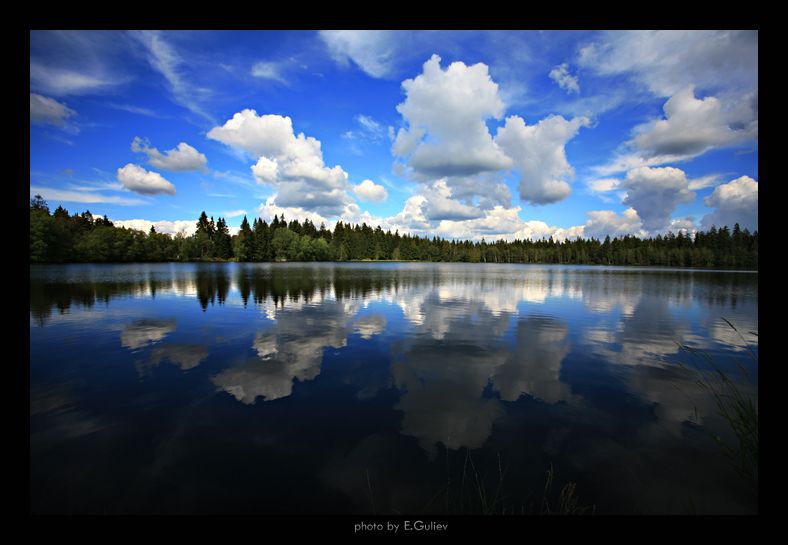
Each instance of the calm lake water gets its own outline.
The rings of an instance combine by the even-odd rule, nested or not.
[[[695,384],[702,361],[679,349],[677,342],[703,351],[745,388],[756,389],[757,367],[744,341],[757,355],[758,273],[609,267],[407,263],[347,264],[165,264],[30,266],[30,415],[31,507],[34,513],[481,513],[481,487],[490,499],[497,494],[496,510],[539,512],[549,468],[554,469],[551,503],[566,483],[575,482],[579,505],[596,505],[596,513],[748,513],[758,511],[752,485],[736,474],[710,435],[732,440],[710,397]],[[743,339],[722,320],[733,322]]]

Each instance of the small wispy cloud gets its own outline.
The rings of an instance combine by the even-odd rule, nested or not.
[[[70,108],[65,104],[51,98],[34,93],[30,93],[30,122],[34,124],[46,124],[55,126],[73,134],[79,133],[79,128],[70,122],[70,119],[77,115],[76,111]]]
[[[690,178],[688,186],[689,190],[697,190],[715,186],[720,184],[722,180],[722,176],[718,174],[712,174],[707,176],[691,179]]]
[[[76,191],[91,192],[107,190],[114,191],[125,191],[126,189],[119,182],[83,182],[80,184],[68,184],[67,187],[72,190]]]
[[[385,134],[385,131],[382,125],[373,118],[362,114],[360,114],[355,117],[356,122],[360,125],[364,134],[370,139],[374,141],[379,141],[383,139]]]
[[[370,116],[362,114],[357,114],[354,119],[358,128],[354,130],[348,130],[341,134],[341,138],[349,142],[348,150],[355,155],[362,156],[364,151],[357,144],[368,142],[373,144],[377,144],[383,141],[387,135],[387,128]],[[389,134],[393,128],[388,126]]]
[[[116,31],[83,30],[31,30],[30,35],[30,85],[31,91],[50,96],[59,97],[78,95],[94,95],[115,92],[117,87],[132,80],[131,73],[123,63],[123,57],[128,51],[124,36]]]
[[[157,168],[172,171],[198,171],[207,172],[207,159],[205,155],[197,151],[196,149],[184,142],[179,143],[177,147],[162,153],[156,148],[151,146],[149,140],[135,137],[131,145],[131,150],[136,153],[143,153],[148,155],[150,164]]]
[[[40,194],[46,200],[83,203],[102,203],[124,205],[139,205],[144,204],[147,202],[139,199],[129,198],[107,195],[95,192],[83,191],[71,191],[30,185],[30,195]]]
[[[169,116],[164,115],[150,109],[129,104],[107,103],[106,106],[110,108],[131,113],[153,118],[164,119],[168,118]]]
[[[161,32],[157,31],[138,31],[131,34],[147,49],[147,59],[150,65],[163,76],[174,101],[187,109],[212,123],[216,123],[214,117],[203,108],[200,99],[208,96],[212,93],[206,88],[197,87],[184,76],[182,67],[185,63],[174,47],[165,40]]]
[[[247,175],[242,175],[235,172],[229,171],[213,171],[212,174],[215,178],[232,182],[241,185],[252,188],[257,189],[257,186],[253,180]]]
[[[617,189],[620,183],[620,179],[610,178],[601,178],[588,181],[586,185],[590,191],[595,192],[609,192]]]
[[[70,146],[74,146],[75,142],[65,137],[61,134],[55,134],[47,131],[44,132],[44,136],[50,139]]]
[[[578,77],[570,74],[567,62],[553,68],[549,73],[549,77],[558,84],[560,88],[564,90],[569,94],[577,94],[580,92],[579,81]]]
[[[31,87],[55,96],[96,94],[108,91],[111,88],[124,82],[122,79],[111,79],[107,76],[88,74],[66,68],[60,68],[33,61],[30,65],[30,75]]]
[[[222,212],[223,216],[230,218],[239,217],[245,214],[247,214],[246,210],[240,209],[235,210]]]
[[[280,62],[272,62],[262,61],[254,64],[251,70],[251,75],[258,78],[265,79],[285,84],[288,83],[284,75],[284,71],[286,70],[286,65]]]

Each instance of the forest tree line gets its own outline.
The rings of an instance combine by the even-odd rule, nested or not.
[[[220,217],[215,221],[202,212],[193,235],[157,233],[152,226],[149,232],[115,226],[107,217],[94,217],[89,211],[72,215],[60,205],[53,213],[41,196],[37,195],[30,201],[30,261],[45,263],[78,262],[141,262],[234,260],[245,262],[274,261],[329,261],[372,260],[510,263],[545,263],[737,268],[758,269],[758,232],[740,228],[738,224],[696,232],[695,237],[679,232],[643,239],[629,235],[601,240],[595,238],[558,241],[552,239],[479,242],[422,237],[385,231],[378,227],[337,222],[333,232],[321,224],[318,228],[308,218],[302,222],[275,216],[270,224],[257,217],[250,226],[245,215],[237,235],[230,235],[225,219]]]

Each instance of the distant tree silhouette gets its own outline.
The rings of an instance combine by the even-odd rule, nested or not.
[[[552,238],[535,240],[525,239],[487,241],[447,240],[436,236],[422,237],[388,231],[362,223],[358,226],[338,220],[332,232],[322,223],[318,229],[309,219],[288,221],[276,214],[270,224],[256,217],[251,227],[245,215],[237,235],[232,235],[223,216],[216,221],[203,211],[197,220],[195,234],[188,236],[181,232],[174,236],[158,232],[152,225],[148,232],[115,226],[106,216],[95,218],[89,211],[72,215],[60,205],[52,214],[45,200],[39,194],[30,199],[30,262],[101,262],[222,260],[253,261],[289,260],[293,261],[403,260],[469,262],[474,263],[543,263],[736,268],[758,269],[758,231],[751,232],[738,224],[700,231],[691,236],[684,232],[660,234],[644,239],[629,235],[613,238],[606,236],[603,241],[594,238],[557,241]]]

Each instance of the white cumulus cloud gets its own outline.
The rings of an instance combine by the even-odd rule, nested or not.
[[[386,189],[381,185],[375,184],[373,181],[366,179],[359,184],[352,187],[353,192],[363,201],[368,202],[382,202],[386,200],[388,196]]]
[[[148,155],[149,159],[149,164],[154,167],[170,171],[206,171],[207,159],[205,155],[197,151],[196,149],[184,142],[179,143],[176,148],[166,151],[162,154],[158,149],[150,146],[150,142],[146,139],[144,140],[139,137],[135,137],[131,145],[131,150],[136,153],[144,153]]]
[[[294,134],[291,118],[270,114],[259,116],[255,110],[247,109],[237,113],[222,126],[215,127],[208,132],[208,137],[245,152],[258,160],[251,170],[258,183],[276,188],[275,204],[284,207],[304,208],[322,215],[335,216],[341,214],[344,208],[352,199],[348,193],[349,186],[347,173],[338,165],[330,168],[324,164],[320,141],[303,133]]]
[[[461,203],[454,199],[452,190],[447,184],[445,180],[441,179],[436,182],[430,187],[423,188],[422,194],[425,198],[422,208],[425,217],[429,220],[465,220],[478,218],[484,214],[481,208]]]
[[[196,220],[183,220],[167,221],[169,220],[154,221],[143,219],[118,220],[110,218],[114,225],[118,227],[123,227],[142,231],[148,233],[152,225],[155,228],[156,232],[175,235],[181,232],[186,236],[190,236],[196,232]]]
[[[165,179],[158,173],[146,170],[140,166],[129,163],[123,167],[117,169],[117,179],[125,188],[138,193],[147,195],[162,194],[168,194],[173,195],[177,192],[174,185]]]
[[[431,228],[431,224],[426,218],[422,209],[427,200],[423,195],[415,195],[410,197],[406,200],[402,211],[395,215],[388,218],[388,222],[392,227],[392,229],[398,229],[403,232],[420,233]]]
[[[757,111],[751,110],[724,111],[722,101],[712,96],[701,99],[695,97],[694,86],[689,85],[672,96],[664,105],[665,118],[635,128],[637,134],[631,143],[645,158],[664,157],[663,162],[688,159],[699,155],[711,149],[735,145],[758,136]]]
[[[713,193],[704,199],[706,206],[712,207],[716,210],[702,218],[701,224],[704,229],[708,229],[713,225],[720,227],[727,226],[731,229],[737,222],[742,229],[747,228],[751,230],[758,230],[758,182],[747,176],[743,176],[716,187]]]
[[[461,62],[453,62],[444,71],[440,65],[440,57],[434,54],[423,66],[423,72],[415,78],[405,80],[402,84],[407,99],[396,107],[409,126],[399,130],[392,149],[394,153],[407,161],[407,165],[417,173],[429,178],[437,178],[447,176],[466,176],[509,168],[513,164],[493,140],[484,121],[490,118],[501,119],[504,111],[504,105],[498,94],[498,85],[490,78],[487,66],[482,63],[468,66]]]
[[[658,168],[640,167],[628,172],[626,178],[619,184],[628,192],[623,202],[635,209],[643,224],[643,228],[649,231],[656,231],[664,229],[669,223],[671,214],[679,204],[692,202],[695,197],[695,193],[689,190],[689,183],[683,170],[671,167]]]
[[[713,149],[737,145],[758,140],[758,30],[647,30],[643,31],[613,31],[604,33],[579,49],[578,65],[601,76],[627,76],[640,85],[641,91],[659,97],[670,97],[664,106],[665,116],[635,128],[635,135],[610,162],[595,169],[601,175],[623,172],[643,166],[654,166],[688,160]],[[698,99],[693,92],[695,88],[702,89],[706,96]],[[638,87],[630,88],[632,94],[638,94]]]
[[[256,111],[252,109],[245,109],[237,113],[222,126],[213,127],[207,134],[208,138],[219,141],[231,147],[245,151],[253,158],[258,158],[262,156],[273,156],[285,153],[287,146],[291,144],[293,136],[292,121],[290,117],[269,114],[258,116]]]
[[[613,211],[608,210],[590,211],[586,213],[588,219],[583,228],[583,237],[588,238],[593,237],[601,239],[608,235],[612,237],[621,236],[629,234],[633,234],[639,236],[644,236],[646,232],[640,232],[642,224],[637,212],[633,208],[629,208],[620,215]]]
[[[681,232],[693,236],[697,229],[695,222],[693,217],[690,216],[685,218],[672,219],[668,227],[668,231],[675,233]]]
[[[505,109],[498,85],[490,76],[487,65],[479,63],[470,66],[460,62],[454,62],[444,69],[437,54],[423,64],[422,74],[401,83],[407,98],[396,107],[406,124],[395,135],[391,150],[396,159],[395,171],[422,184],[420,192],[425,200],[419,205],[426,220],[454,222],[462,220],[477,220],[496,207],[509,208],[512,195],[502,176],[512,167],[519,173],[520,198],[535,204],[556,202],[568,196],[571,190],[568,182],[575,174],[566,157],[564,146],[589,121],[583,117],[567,120],[560,116],[551,116],[530,127],[518,115],[507,118],[505,127],[500,128],[494,139],[487,126],[489,119],[502,120]]]
[[[582,126],[588,126],[589,120],[583,116],[567,120],[561,116],[552,115],[529,127],[520,116],[511,116],[506,119],[506,125],[498,130],[495,140],[508,155],[513,158],[516,169],[520,174],[519,191],[521,199],[536,204],[547,204],[562,200],[570,194],[571,188],[568,181],[574,178],[574,170],[567,160],[565,149],[566,143],[574,137]]]

